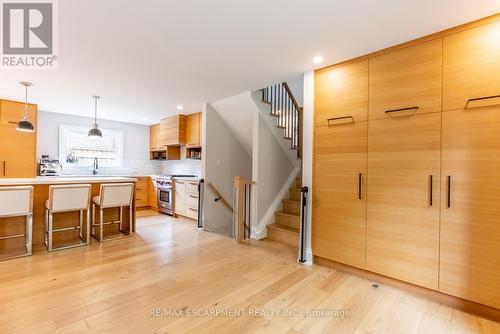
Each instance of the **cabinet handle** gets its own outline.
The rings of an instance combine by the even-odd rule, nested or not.
[[[6,176],[6,161],[3,161],[3,176]]]
[[[491,96],[482,97],[476,98],[469,98],[467,102],[467,104],[471,102],[483,100],[496,98],[500,98],[500,95],[493,95]]]
[[[364,174],[360,173],[359,172],[358,179],[358,198],[361,199],[362,199],[362,175]]]
[[[419,108],[418,106],[414,106],[412,107],[403,108],[387,110],[385,112],[386,114],[391,113],[403,111],[414,110],[420,109]]]
[[[198,210],[193,208],[188,207],[188,209],[193,211],[198,212]]]
[[[176,183],[180,184],[184,184],[186,182],[181,182],[176,180]]]
[[[451,206],[451,176],[447,176],[447,207],[450,208]]]
[[[351,119],[354,123],[354,119],[353,116],[349,115],[350,116],[346,116],[330,118],[327,119],[327,123],[330,124],[331,121],[335,121],[340,120]]]
[[[429,178],[429,206],[433,207],[433,175],[430,175]]]

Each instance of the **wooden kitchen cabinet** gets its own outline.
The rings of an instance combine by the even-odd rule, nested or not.
[[[153,209],[158,210],[158,198],[156,184],[156,179],[152,178],[149,178],[148,183],[148,198],[149,206]]]
[[[382,119],[396,116],[404,116],[437,112],[441,112],[442,68],[442,38],[407,47],[370,58],[369,63],[369,119]]]
[[[443,138],[441,191],[443,195],[441,211],[440,291],[452,295],[500,309],[500,156],[500,106],[486,107],[453,111],[443,113]]]
[[[177,115],[162,120],[160,124],[160,144],[163,146],[167,146],[172,145],[177,146],[186,144],[186,115]]]
[[[484,106],[500,105],[500,20],[495,22],[445,36],[443,40],[443,110],[448,111],[467,109]]]
[[[14,178],[35,177],[36,173],[36,138],[37,116],[37,106],[32,104],[28,105],[29,116],[30,120],[35,126],[35,132],[21,132],[16,130],[17,124],[22,118],[24,114],[24,103],[5,100],[0,100],[0,178]]]
[[[330,67],[320,70],[315,73],[315,126],[322,126],[364,121],[367,119],[368,97],[368,59],[350,64]]]
[[[188,115],[186,119],[186,147],[189,148],[197,147],[201,147],[202,143],[202,135],[201,128],[202,130],[201,121],[201,113],[193,113],[195,114]]]
[[[174,181],[175,185],[174,202],[175,205],[174,212],[176,215],[180,215],[185,216],[186,214],[186,182],[184,181],[176,180]]]
[[[147,177],[138,177],[137,180],[135,187],[135,201],[136,207],[140,208],[142,207],[146,207],[149,205],[148,194],[148,182],[149,178]]]
[[[150,126],[150,151],[160,151],[165,150],[165,145],[164,147],[161,143],[160,132],[160,123]]]
[[[314,172],[315,177],[313,207],[314,211],[313,238],[313,249],[314,255],[364,269],[365,265],[366,223],[366,195],[367,141],[367,122],[315,127]]]

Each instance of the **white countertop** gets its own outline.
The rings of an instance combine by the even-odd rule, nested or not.
[[[132,177],[101,176],[69,176],[45,177],[41,177],[29,178],[8,178],[0,179],[0,186],[28,185],[47,184],[64,184],[87,183],[106,183],[129,182],[134,182],[137,180]]]
[[[191,182],[199,182],[201,178],[199,177],[175,177],[173,179],[175,180],[179,180]]]

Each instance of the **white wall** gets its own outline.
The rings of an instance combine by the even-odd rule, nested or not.
[[[314,189],[312,188],[313,162],[313,138],[314,88],[314,71],[304,73],[304,95],[303,118],[303,146],[302,157],[303,161],[302,170],[302,180],[303,186],[307,186],[309,190],[308,197],[308,209],[306,217],[306,258],[308,263],[312,263],[313,258],[312,253],[312,241],[311,237],[312,225],[313,193]]]
[[[203,157],[202,164],[203,176],[205,180],[204,213],[204,229],[210,231],[230,236],[232,232],[232,214],[219,202],[214,202],[215,196],[209,189],[207,183],[211,182],[228,202],[232,204],[234,176],[240,176],[247,179],[251,179],[252,158],[243,147],[228,128],[226,124],[216,111],[210,104],[205,104],[203,112],[203,124],[205,131],[204,138]]]
[[[292,93],[300,106],[304,106],[304,77],[302,74],[294,78],[292,78],[286,81],[289,86]]]
[[[256,206],[257,224],[255,234],[256,239],[264,236],[265,226],[273,222],[274,214],[279,207],[282,198],[288,189],[288,181],[295,169],[295,165],[290,160],[287,154],[285,153],[266,123],[264,117],[272,117],[261,112],[257,112],[257,144],[254,148],[253,170],[254,170],[253,180],[256,181],[253,192],[256,198]],[[292,175],[293,180],[296,175]]]

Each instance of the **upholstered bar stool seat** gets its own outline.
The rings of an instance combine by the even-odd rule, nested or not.
[[[17,186],[15,187],[0,187],[0,224],[3,224],[1,218],[18,217],[26,216],[25,227],[25,232],[7,235],[0,235],[0,240],[4,240],[20,238],[25,238],[25,253],[18,255],[2,256],[0,253],[0,260],[4,260],[32,255],[32,218],[33,214],[32,210],[33,206],[33,186]]]
[[[103,229],[105,225],[118,224],[120,232],[128,236],[132,236],[133,203],[134,183],[116,183],[114,184],[101,184],[100,191],[100,195],[93,197],[92,201],[93,203],[92,222],[92,235],[100,242],[105,241]],[[104,222],[104,209],[108,208],[119,208],[119,219],[116,221],[112,221]],[[129,207],[129,228],[128,232],[123,231],[123,207]],[[96,206],[99,206],[99,221],[96,223]],[[97,237],[95,229],[99,227],[99,234]],[[106,240],[121,238],[119,237],[113,237]]]
[[[88,245],[90,242],[90,208],[91,184],[72,184],[70,185],[57,185],[49,186],[49,198],[46,202],[46,214],[45,218],[46,234],[45,242],[49,252],[56,250],[64,249]],[[74,212],[79,211],[79,225],[55,229],[53,225],[53,213]],[[79,230],[79,238],[78,243],[66,246],[55,248],[53,246],[53,235],[57,232],[71,231],[72,230]],[[86,236],[83,235],[83,221],[84,211],[86,211]]]

